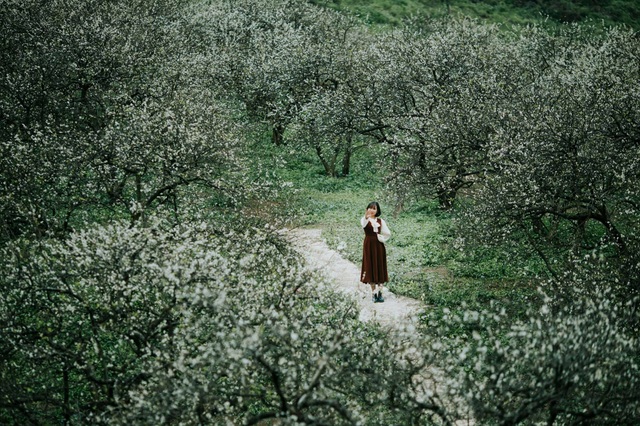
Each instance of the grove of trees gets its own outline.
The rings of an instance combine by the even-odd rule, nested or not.
[[[113,0],[7,0],[0,5],[0,296],[0,424],[88,424],[452,424],[470,418],[479,424],[637,424],[640,420],[640,219],[640,39],[632,29],[583,25],[506,29],[465,19],[411,20],[396,29],[371,28],[355,18],[297,0]],[[254,130],[267,131],[275,148],[315,153],[329,179],[351,174],[350,161],[358,150],[381,149],[385,154],[376,165],[397,200],[433,199],[456,216],[456,241],[461,250],[498,245],[537,256],[545,266],[544,275],[532,277],[546,295],[542,307],[530,310],[527,321],[512,322],[497,306],[460,314],[425,315],[422,329],[398,334],[358,321],[354,303],[319,288],[323,278],[309,273],[278,230],[284,224],[252,214],[251,205],[273,197],[281,182],[251,165]]]

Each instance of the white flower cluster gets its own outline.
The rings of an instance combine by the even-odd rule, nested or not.
[[[531,312],[529,321],[519,323],[509,323],[503,314],[488,311],[467,316],[459,321],[475,328],[472,340],[461,339],[458,344],[459,364],[451,366],[450,373],[459,379],[457,390],[473,409],[476,420],[482,423],[523,423],[572,424],[588,420],[600,423],[637,421],[640,397],[640,365],[637,355],[640,347],[635,326],[639,317],[629,304],[623,309],[613,300],[613,291],[598,291],[589,295],[575,293],[572,305],[557,310],[546,304],[537,312]]]
[[[359,323],[353,303],[326,290],[319,278],[304,272],[297,258],[275,234],[255,229],[220,236],[215,228],[204,225],[167,228],[155,222],[146,228],[119,223],[72,234],[67,241],[17,242],[2,250],[0,289],[1,352],[5,354],[0,389],[3,416],[18,419],[24,415],[45,422],[68,418],[112,424],[177,422],[183,424],[218,424],[243,420],[251,424],[267,418],[310,424],[316,421],[366,423],[379,415],[382,423],[403,423],[413,416],[432,415],[447,417],[433,390],[417,392],[413,378],[433,357],[419,348],[433,345],[387,336],[374,327]],[[42,410],[42,403],[61,409]]]

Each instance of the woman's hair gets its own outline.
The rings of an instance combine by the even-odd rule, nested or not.
[[[381,209],[378,203],[379,202],[373,201],[368,204],[367,209],[371,208],[375,206],[376,208],[376,215],[374,216],[379,217],[381,214]]]

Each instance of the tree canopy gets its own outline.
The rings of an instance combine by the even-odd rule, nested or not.
[[[638,354],[640,123],[640,41],[632,29],[573,25],[550,29],[538,24],[509,31],[469,19],[412,19],[393,29],[374,28],[335,11],[293,0],[189,1],[8,0],[0,8],[0,318],[0,423],[7,424],[284,424],[453,424],[464,419],[489,424],[635,424],[640,416],[640,374]],[[482,310],[425,312],[419,329],[390,330],[358,321],[354,300],[336,295],[320,275],[309,272],[281,232],[285,223],[254,208],[265,202],[287,209],[287,200],[276,196],[287,189],[251,150],[260,142],[296,153],[313,152],[329,180],[349,176],[352,156],[371,149],[391,195],[401,203],[429,199],[454,217],[452,247],[470,251],[496,246],[540,259],[544,274],[526,277],[541,291],[543,302],[515,321],[490,303]],[[270,141],[256,142],[257,133],[268,133]]]

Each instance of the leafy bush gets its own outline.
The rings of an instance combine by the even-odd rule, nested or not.
[[[637,332],[628,327],[628,321],[637,322],[637,313],[612,301],[610,292],[597,292],[593,294],[575,294],[573,305],[555,309],[549,300],[526,321],[513,323],[504,316],[491,311],[469,313],[459,322],[476,323],[480,330],[473,332],[472,344],[463,345],[457,354],[461,368],[457,369],[463,384],[460,390],[466,395],[478,421],[485,423],[514,423],[545,422],[549,424],[561,424],[587,421],[593,424],[608,424],[612,422],[633,423],[638,420],[639,383],[640,379]]]
[[[297,257],[275,233],[256,229],[200,225],[165,228],[159,223],[146,228],[119,223],[71,234],[67,241],[16,242],[3,249],[0,279],[0,351],[5,361],[0,368],[0,418],[6,423],[149,423],[218,424],[225,421],[254,423],[275,417],[288,424],[310,423],[321,420],[334,424],[395,424],[430,415],[445,415],[439,403],[418,405],[412,378],[428,358],[410,356],[414,342],[388,335],[374,326],[359,323],[353,302],[326,290],[317,292],[323,281],[303,271]]]

